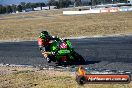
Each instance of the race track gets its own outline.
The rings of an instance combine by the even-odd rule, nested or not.
[[[84,57],[86,61],[87,61],[85,66],[104,69],[115,70],[131,71],[132,73],[132,36],[124,36],[122,37],[112,37],[94,38],[75,39],[72,39],[71,41],[76,51],[77,52]],[[23,42],[6,42],[0,43],[0,63],[5,64],[31,65],[34,65],[47,64],[45,60],[43,58],[37,46],[37,42],[35,41],[25,41]]]

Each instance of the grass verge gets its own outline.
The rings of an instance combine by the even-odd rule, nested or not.
[[[0,40],[17,39],[28,40],[37,39],[39,34],[42,30],[46,30],[50,32],[53,35],[57,35],[60,37],[67,37],[72,36],[76,37],[81,36],[85,36],[102,35],[121,34],[123,34],[132,33],[132,12],[126,12],[108,13],[94,14],[80,15],[76,15],[66,16],[62,15],[62,10],[52,10],[50,11],[41,11],[26,13],[13,14],[5,15],[0,15]]]
[[[128,84],[86,84],[82,86],[78,85],[75,80],[75,76],[71,75],[71,73],[67,71],[62,72],[58,71],[50,70],[39,70],[35,68],[28,68],[18,67],[20,68],[16,67],[0,67],[0,71],[4,70],[5,71],[9,71],[12,73],[8,74],[1,74],[0,77],[0,88],[132,88],[132,83]]]

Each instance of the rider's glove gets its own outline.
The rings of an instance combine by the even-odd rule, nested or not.
[[[52,55],[55,55],[55,52],[51,52]]]

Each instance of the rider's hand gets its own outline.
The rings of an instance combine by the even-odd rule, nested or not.
[[[55,52],[51,52],[52,55],[55,55]]]
[[[50,40],[49,43],[53,43],[53,40]]]

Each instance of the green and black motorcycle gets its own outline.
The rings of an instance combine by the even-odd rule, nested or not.
[[[52,61],[57,62],[57,63],[62,65],[63,64],[84,64],[85,62],[84,58],[76,52],[74,50],[72,47],[72,45],[70,41],[71,40],[65,39],[63,40],[58,40],[60,41],[55,40],[50,46],[50,51],[52,51],[47,54],[50,56],[50,57]]]

